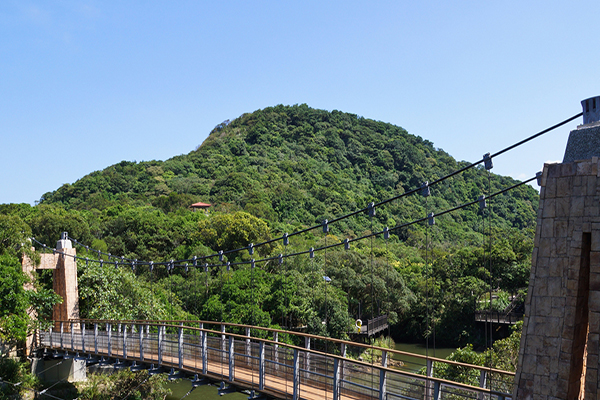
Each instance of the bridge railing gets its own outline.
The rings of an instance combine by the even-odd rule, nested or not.
[[[276,397],[289,397],[293,399],[416,399],[450,398],[463,399],[505,399],[510,397],[514,373],[468,364],[460,363],[347,341],[282,330],[210,321],[132,321],[72,320],[68,321],[56,321],[54,327],[40,333],[41,345],[46,348],[74,353],[83,353],[96,357],[105,357],[145,364],[153,364],[155,368],[173,368],[194,374],[198,374],[249,389],[257,390]],[[437,363],[444,363],[460,372],[463,377],[465,372],[478,378],[478,385],[436,378],[434,372]],[[425,359],[427,366],[425,375],[389,367],[390,358],[399,359],[410,356]],[[373,352],[371,363],[350,358],[350,354],[357,354],[365,349]],[[327,343],[327,352],[311,348],[311,343],[318,340]],[[295,343],[279,342],[279,336],[284,334]],[[251,337],[250,332],[263,332],[262,337]],[[204,327],[220,327],[220,329],[208,329]],[[234,333],[230,330],[242,331],[246,333]]]

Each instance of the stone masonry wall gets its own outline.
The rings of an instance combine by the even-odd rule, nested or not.
[[[559,164],[545,164],[542,176],[539,207],[530,281],[526,304],[525,315],[513,398],[520,400],[595,399],[598,393],[598,344],[600,337],[600,194],[598,157],[588,160]]]
[[[76,263],[73,257],[59,255],[58,262],[54,274],[53,284],[55,292],[63,298],[63,303],[54,306],[53,319],[58,320],[79,319],[79,315],[77,273]],[[76,249],[72,248],[64,248],[59,250],[65,254],[76,255]],[[64,326],[66,330],[68,325]]]

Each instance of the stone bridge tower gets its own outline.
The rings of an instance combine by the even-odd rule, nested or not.
[[[76,253],[76,249],[72,247],[72,243],[68,239],[67,232],[64,232],[61,237],[56,246],[56,251],[54,254],[48,253],[41,254],[40,266],[36,266],[26,257],[23,258],[23,271],[31,278],[33,278],[32,273],[34,269],[53,269],[53,290],[63,298],[63,303],[54,305],[53,314],[53,319],[58,320],[79,319],[79,302],[77,276],[77,268],[75,259]],[[25,289],[33,289],[33,285],[27,285]]]
[[[593,399],[600,398],[599,361],[600,319],[600,96],[582,101],[584,123],[571,132],[562,163],[544,165],[541,181],[540,198],[530,280],[513,398],[518,400]]]

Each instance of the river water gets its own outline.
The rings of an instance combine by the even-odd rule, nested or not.
[[[440,358],[445,358],[455,351],[455,348],[435,348],[431,347],[427,349],[426,345],[416,344],[396,343],[395,349],[397,350]],[[215,400],[224,398],[218,395],[218,386],[212,385],[206,385],[195,388],[185,399],[188,400]],[[188,379],[174,381],[168,385],[172,393],[166,400],[179,400],[193,387]],[[393,359],[401,361],[404,365],[399,368],[403,370],[413,372],[417,371],[426,365],[426,360],[416,357],[408,357],[395,355]],[[231,393],[224,396],[227,400],[246,400],[249,395],[241,393]]]
[[[438,348],[440,347],[433,348],[430,344],[429,348],[424,344],[418,344],[396,343],[395,348],[397,350],[433,357],[445,359],[457,349],[455,348]],[[392,359],[400,361],[404,364],[400,369],[411,372],[416,372],[426,365],[426,360],[421,358],[404,356],[395,354]]]

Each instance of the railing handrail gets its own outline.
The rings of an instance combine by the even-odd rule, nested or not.
[[[323,352],[269,339],[265,339],[257,337],[249,337],[245,335],[182,325],[175,325],[160,323],[151,323],[144,321],[136,321],[136,325],[150,325],[164,327],[169,327],[211,333],[218,336],[225,335],[229,337],[245,340],[250,339],[267,344],[276,345],[298,351],[335,359],[356,364],[365,367],[400,375],[419,380],[433,382],[461,389],[491,395],[506,395],[506,393],[440,378],[404,371],[353,359],[350,359],[342,356]],[[108,323],[112,325],[134,325],[133,321],[129,320],[90,320],[75,319],[71,320],[55,320],[54,323],[67,323],[71,324],[84,323]],[[461,363],[429,357],[429,361],[438,361],[468,367],[473,367],[489,372],[506,373],[514,376],[514,374],[507,371],[497,370],[484,367]],[[373,346],[366,346],[376,349],[381,349],[390,353],[395,352],[390,349],[381,348]],[[112,358],[120,358],[123,356],[118,354],[113,354]],[[220,322],[207,321],[215,325],[220,325]],[[400,352],[406,355],[415,356],[415,354],[404,352]],[[352,345],[356,344],[353,342],[348,342]],[[319,337],[326,340],[329,338],[321,337]],[[254,327],[247,325],[250,328]]]
[[[515,376],[515,372],[506,371],[478,365],[459,362],[418,354],[392,349],[327,337],[310,334],[255,326],[214,321],[164,320],[163,321],[157,320],[151,321],[147,320],[111,320],[89,319],[74,319],[72,320],[53,320],[54,323],[66,322],[67,323],[98,323],[152,325],[173,328],[180,328],[220,335],[224,332],[196,327],[179,325],[185,322],[212,325],[221,325],[242,328],[247,328],[287,334],[314,339],[318,339],[328,341],[332,343],[341,344],[368,349],[383,351],[393,354],[403,355],[459,367],[464,367],[492,373],[496,373],[508,376]],[[304,351],[308,351],[333,357],[348,361],[350,359],[332,354],[318,352],[282,342],[255,337],[251,337],[251,339],[271,344],[274,344]],[[248,339],[248,336],[226,332],[225,334],[238,338]],[[177,322],[178,325],[173,325],[167,323]],[[414,374],[418,377],[423,377],[423,375]],[[398,372],[398,370],[390,369],[391,371]],[[367,363],[366,366],[374,366]]]

